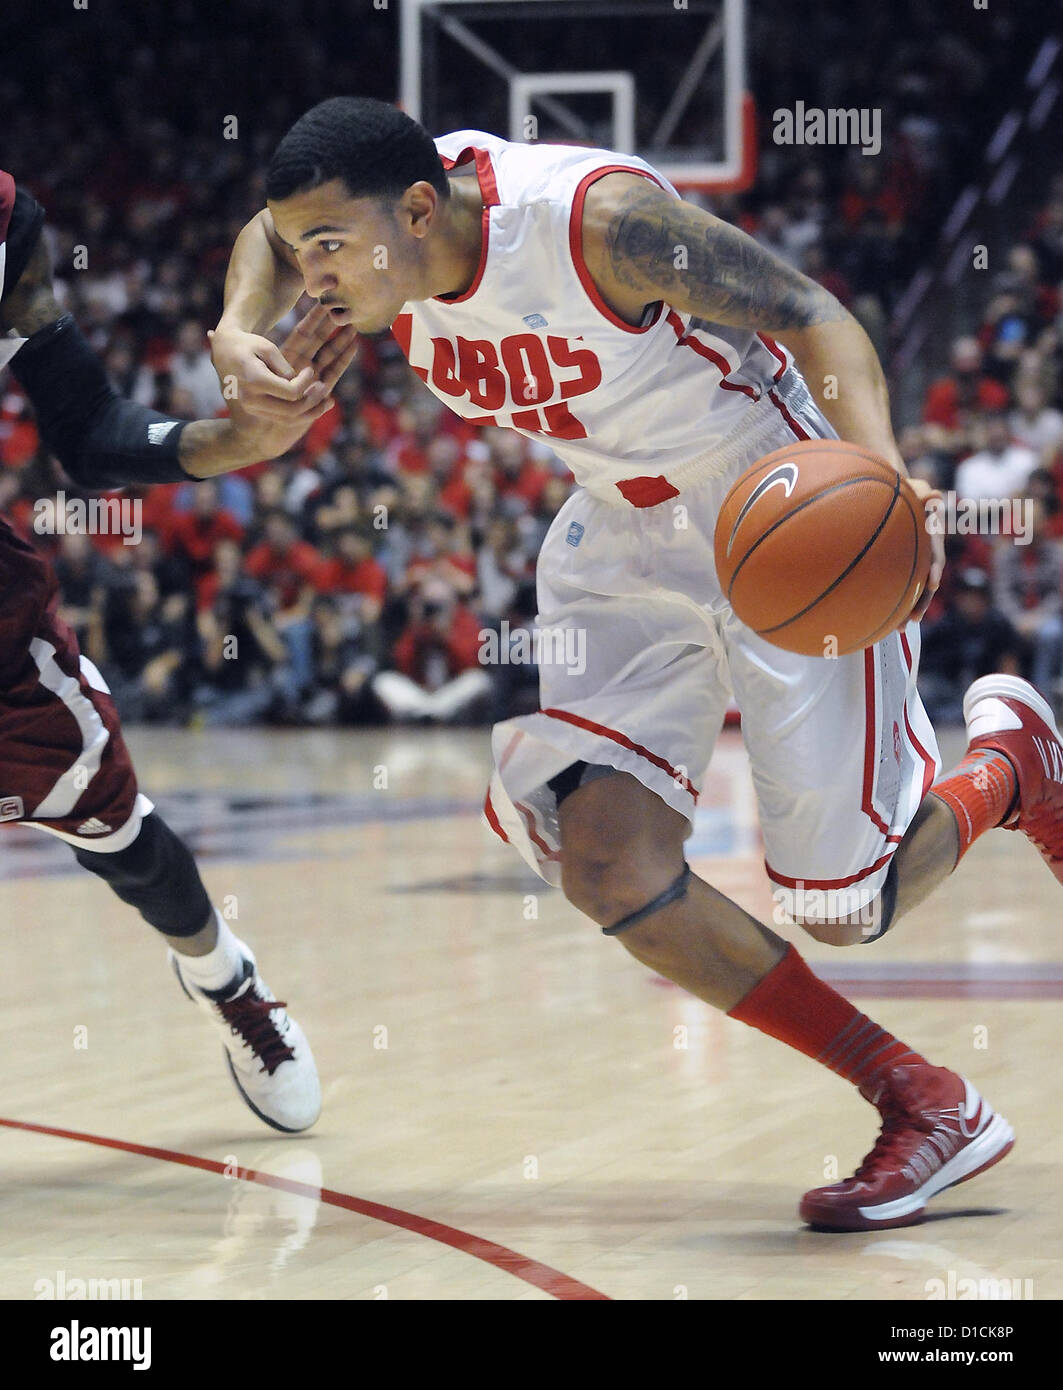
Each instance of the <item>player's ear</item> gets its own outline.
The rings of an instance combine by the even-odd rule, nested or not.
[[[430,182],[422,180],[409,186],[403,195],[400,204],[400,216],[407,223],[413,235],[422,238],[426,235],[436,216],[441,196]]]

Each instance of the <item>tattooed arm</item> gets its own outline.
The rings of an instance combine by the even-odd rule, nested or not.
[[[584,255],[602,296],[632,322],[638,322],[646,303],[659,300],[712,323],[748,328],[771,335],[787,346],[821,410],[841,437],[869,448],[906,473],[892,433],[886,384],[874,349],[864,330],[831,294],[771,253],[740,230],[702,210],[675,198],[639,175],[608,174],[593,185],[586,199],[583,225]],[[826,394],[827,377],[836,377],[837,388]]]
[[[788,348],[823,413],[840,437],[873,451],[908,476],[893,435],[886,382],[873,346],[861,326],[829,292],[772,254],[740,230],[671,195],[639,175],[618,173],[604,176],[591,187],[585,202],[582,228],[584,257],[600,293],[612,310],[632,324],[641,322],[647,303],[661,301],[708,322],[752,329],[775,337]],[[938,585],[944,562],[943,537],[933,532],[933,570],[913,618],[921,617]],[[939,494],[917,479],[911,483],[926,506],[935,506]]]

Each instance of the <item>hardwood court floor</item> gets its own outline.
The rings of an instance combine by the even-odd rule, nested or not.
[[[603,1295],[616,1299],[926,1299],[936,1280],[1015,1280],[1037,1300],[1063,1296],[1063,1209],[1057,1199],[1063,1132],[1057,1062],[1063,970],[1059,887],[1023,840],[997,832],[975,846],[957,877],[878,945],[834,952],[787,928],[809,959],[865,1010],[929,1056],[966,1072],[1016,1126],[1018,1145],[1003,1165],[937,1199],[924,1226],[896,1232],[834,1236],[809,1232],[795,1216],[802,1190],[851,1171],[872,1142],[877,1118],[854,1090],[819,1067],[654,977],[544,886],[478,822],[489,757],[486,732],[131,733],[142,785],[195,847],[212,894],[239,914],[234,926],[256,949],[266,979],[308,1030],[323,1078],[325,1113],[306,1137],[275,1135],[239,1103],[211,1033],[174,984],[159,941],[49,837],[18,828],[0,839],[1,1002],[8,1042],[0,1118],[68,1133],[0,1126],[0,1297],[29,1299],[62,1280],[139,1280],[143,1298],[520,1299]],[[737,734],[723,737],[689,851],[696,868],[750,909],[771,918],[744,752]],[[105,1148],[70,1133],[121,1142]]]

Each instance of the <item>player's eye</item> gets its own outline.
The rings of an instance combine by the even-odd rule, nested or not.
[[[334,253],[340,249],[342,243],[337,240],[323,240],[318,244],[329,254]]]

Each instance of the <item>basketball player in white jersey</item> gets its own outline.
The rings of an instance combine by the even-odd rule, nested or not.
[[[713,571],[713,527],[719,504],[737,476],[760,457],[799,438],[841,436],[905,470],[891,431],[886,385],[869,339],[837,300],[734,228],[686,202],[642,159],[594,149],[514,144],[472,129],[433,140],[407,116],[381,102],[339,97],[316,106],[292,127],[271,159],[265,208],[243,231],[234,248],[214,349],[217,369],[241,380],[245,408],[281,420],[313,407],[274,370],[276,351],[262,336],[306,291],[363,334],[392,330],[424,383],[462,416],[548,440],[580,485],[555,519],[538,564],[540,625],[586,632],[585,670],[542,665],[540,713],[497,726],[486,820],[542,875],[637,958],[711,1004],[814,1058],[856,1084],[883,1117],[880,1138],[851,1180],[805,1194],[803,1219],[833,1229],[876,1229],[916,1223],[932,1195],[991,1166],[1011,1149],[1013,1131],[967,1081],[925,1059],[866,1018],[811,972],[793,947],[688,870],[682,848],[730,691],[738,703],[755,782],[769,874],[781,903],[818,940],[842,945],[875,939],[949,874],[975,837],[997,824],[1024,830],[1063,880],[1063,750],[1048,706],[1026,682],[1003,676],[976,681],[966,700],[970,748],[961,766],[942,780],[934,734],[916,693],[920,607],[873,649],[831,661],[787,654],[757,637],[730,612]]]

